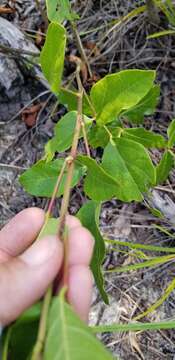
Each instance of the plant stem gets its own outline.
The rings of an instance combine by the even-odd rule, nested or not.
[[[40,360],[40,355],[42,351],[44,343],[47,325],[48,311],[50,306],[52,295],[52,285],[50,285],[44,297],[42,311],[40,319],[39,329],[38,334],[37,341],[34,348],[31,358],[31,360]]]
[[[82,129],[84,141],[86,152],[89,157],[91,157],[90,152],[88,141],[87,136],[85,124],[83,115],[82,118],[81,127]]]
[[[58,190],[65,171],[67,164],[67,160],[65,160],[62,167],[59,175],[57,179],[57,182],[56,182],[54,190],[49,204],[48,209],[46,213],[46,222],[48,218],[49,218],[52,211],[53,206]]]
[[[92,73],[90,65],[87,57],[83,47],[82,42],[77,29],[76,25],[74,21],[71,21],[72,30],[74,34],[77,46],[78,49],[82,60],[87,66],[90,77],[92,77]]]
[[[68,279],[68,240],[67,231],[64,226],[65,224],[65,215],[66,217],[69,202],[74,166],[74,160],[76,156],[79,137],[81,129],[82,115],[82,106],[83,90],[79,74],[80,67],[78,64],[77,69],[77,79],[78,87],[79,91],[78,98],[77,120],[74,134],[70,156],[64,162],[56,184],[53,193],[46,215],[45,223],[50,216],[52,209],[54,200],[56,195],[66,166],[67,166],[67,175],[64,193],[61,206],[59,222],[58,229],[58,234],[59,238],[63,241],[64,249],[64,262],[63,267],[64,271],[63,278],[63,286],[67,287]],[[31,359],[32,360],[40,360],[46,334],[46,329],[48,314],[52,296],[52,284],[48,289],[44,297],[43,306],[41,314],[38,335]]]

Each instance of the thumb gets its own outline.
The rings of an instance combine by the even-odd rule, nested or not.
[[[25,309],[29,307],[43,295],[49,285],[54,279],[58,272],[61,266],[63,255],[62,245],[56,236],[48,236],[35,243],[20,256],[0,265],[0,324],[5,325],[16,319]]]

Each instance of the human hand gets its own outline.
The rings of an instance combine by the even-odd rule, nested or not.
[[[42,297],[50,283],[52,282],[60,271],[63,259],[63,247],[61,242],[57,236],[48,236],[37,242],[34,242],[44,222],[44,211],[38,208],[30,208],[22,211],[11,220],[0,232],[0,324],[5,325],[13,321],[26,309]],[[88,316],[91,299],[93,278],[89,266],[93,250],[93,238],[89,231],[82,226],[79,220],[74,217],[69,215],[66,221],[68,228],[69,236],[69,261],[68,300],[82,320],[87,320]]]

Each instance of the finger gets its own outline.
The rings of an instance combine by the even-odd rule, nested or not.
[[[91,272],[89,268],[87,266],[81,265],[75,265],[70,268],[69,273],[68,294],[68,300],[69,302],[73,307],[75,311],[80,317],[83,321],[88,321],[88,316],[90,308],[92,296],[93,281],[93,277]]]
[[[74,216],[70,215],[67,215],[66,218],[66,225],[67,225],[69,230],[73,229],[73,228],[82,226],[80,220]]]
[[[85,228],[81,226],[77,227],[73,227],[69,232],[69,241],[68,248],[69,246],[68,256],[68,260],[69,266],[78,265],[84,265],[89,266],[93,252],[94,243],[94,239],[91,233]]]
[[[54,236],[48,236],[35,243],[19,257],[10,261],[0,265],[0,324],[5,325],[14,320],[27,308],[31,306],[35,302],[43,295],[51,282],[53,281],[61,266],[63,254],[62,243]],[[10,302],[6,300],[10,298]]]
[[[4,252],[13,257],[18,255],[24,251],[29,245],[31,245],[36,238],[44,222],[44,215],[45,217],[44,211],[38,208],[30,208],[22,211],[18,214],[1,230],[0,235],[0,252]]]

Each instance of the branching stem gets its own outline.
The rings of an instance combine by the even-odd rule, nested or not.
[[[80,66],[78,64],[77,69],[77,80],[79,93],[78,94],[77,114],[77,118],[72,145],[70,156],[66,158],[65,162],[64,162],[56,184],[53,193],[46,215],[45,224],[47,222],[51,214],[52,209],[55,198],[63,176],[66,166],[67,168],[67,176],[65,185],[65,189],[63,197],[61,206],[59,222],[58,227],[58,234],[59,238],[63,241],[64,249],[64,263],[63,268],[64,272],[63,277],[63,286],[67,288],[68,280],[68,240],[67,231],[65,227],[65,218],[67,213],[70,196],[72,179],[73,175],[74,167],[74,161],[76,157],[79,137],[81,129],[82,119],[82,108],[83,90],[79,74],[80,70]],[[38,335],[31,359],[32,360],[41,360],[41,355],[46,335],[46,330],[48,315],[49,310],[52,296],[52,284],[48,289],[44,297],[42,310],[40,320]]]

